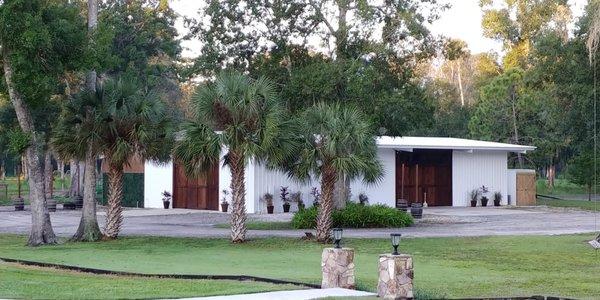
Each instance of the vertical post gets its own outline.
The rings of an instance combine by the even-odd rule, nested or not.
[[[402,163],[401,168],[401,199],[404,199],[404,173],[405,165],[406,164]]]
[[[413,290],[413,279],[414,275],[413,268],[412,256],[405,254],[393,255],[395,254],[382,254],[379,258],[379,277],[377,290],[379,298],[386,299],[411,299],[414,297]]]
[[[419,164],[416,164],[415,174],[415,198],[416,196],[415,202],[419,203]]]
[[[328,248],[323,249],[321,266],[322,268],[322,288],[340,288],[355,289],[355,278],[354,271],[355,267],[354,262],[354,250],[351,248]]]

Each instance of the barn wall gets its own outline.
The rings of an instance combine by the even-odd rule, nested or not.
[[[490,199],[489,205],[493,205],[492,198],[494,192],[500,191],[503,196],[502,205],[506,205],[507,201],[508,188],[507,167],[507,152],[503,151],[474,151],[472,152],[453,150],[452,171],[453,180],[452,184],[453,194],[453,206],[466,206],[470,205],[469,192],[484,185],[489,188],[489,192],[486,196]]]
[[[173,192],[173,167],[172,162],[164,164],[157,164],[150,161],[146,161],[144,167],[145,171],[144,190],[144,207],[149,208],[163,208],[162,195],[161,195],[163,191]]]
[[[395,169],[396,165],[395,149],[380,149],[378,151],[378,157],[383,166],[383,178],[376,184],[366,185],[360,180],[356,180],[351,183],[351,200],[358,203],[358,197],[360,193],[364,193],[368,196],[370,204],[383,204],[391,207],[395,207],[395,197],[396,175]]]

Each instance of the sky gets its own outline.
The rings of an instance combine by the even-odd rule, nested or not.
[[[432,33],[436,35],[441,35],[452,38],[457,38],[466,41],[472,53],[488,52],[490,51],[501,52],[502,48],[500,43],[490,39],[484,38],[481,25],[482,12],[478,4],[480,0],[445,0],[451,4],[451,8],[442,13],[441,18],[430,26]],[[193,0],[171,0],[172,7],[178,14],[190,17],[197,15],[198,8],[202,5],[203,1]],[[193,50],[198,48],[199,40],[183,41],[182,45],[184,46],[183,57],[193,57],[197,55],[197,51]],[[581,15],[588,0],[569,0],[574,18],[576,18]],[[186,31],[181,20],[178,21],[177,26],[178,31],[182,36]]]

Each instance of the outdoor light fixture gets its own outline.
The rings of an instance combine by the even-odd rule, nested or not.
[[[400,242],[401,236],[401,234],[397,233],[394,233],[390,234],[391,238],[391,242],[394,250],[392,254],[393,255],[399,255],[398,251],[398,247]]]
[[[344,229],[339,228],[335,228],[331,231],[333,231],[334,243],[334,248],[339,249],[341,248],[340,243],[342,238],[343,230]]]

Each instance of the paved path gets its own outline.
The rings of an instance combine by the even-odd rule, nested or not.
[[[260,293],[210,297],[196,298],[189,298],[188,300],[194,299],[211,300],[278,300],[282,299],[291,300],[305,300],[332,297],[350,297],[373,296],[377,294],[354,290],[338,288],[331,288],[329,289],[312,289],[288,291],[284,291]]]
[[[465,208],[453,207],[439,208],[425,208],[424,218],[411,227],[398,229],[346,229],[344,235],[348,237],[387,238],[391,232],[399,232],[408,237],[438,237],[504,235],[547,235],[581,233],[600,231],[600,213],[572,209],[537,207],[515,208],[499,208],[489,207]],[[155,209],[127,209],[124,213],[123,235],[141,235],[187,237],[229,237],[229,229],[215,228],[215,224],[228,223],[229,215],[224,213],[177,209],[173,210]],[[16,212],[10,207],[0,207],[0,232],[9,233],[29,233],[31,218],[28,211]],[[61,236],[69,236],[74,233],[79,222],[81,211],[58,211],[51,214],[52,223],[56,233]],[[301,237],[307,230],[249,230],[249,237],[279,236],[284,237]],[[254,214],[248,216],[248,220],[275,221],[291,220],[291,214],[282,214],[266,215]],[[104,221],[104,212],[100,211],[98,218],[102,227]]]

